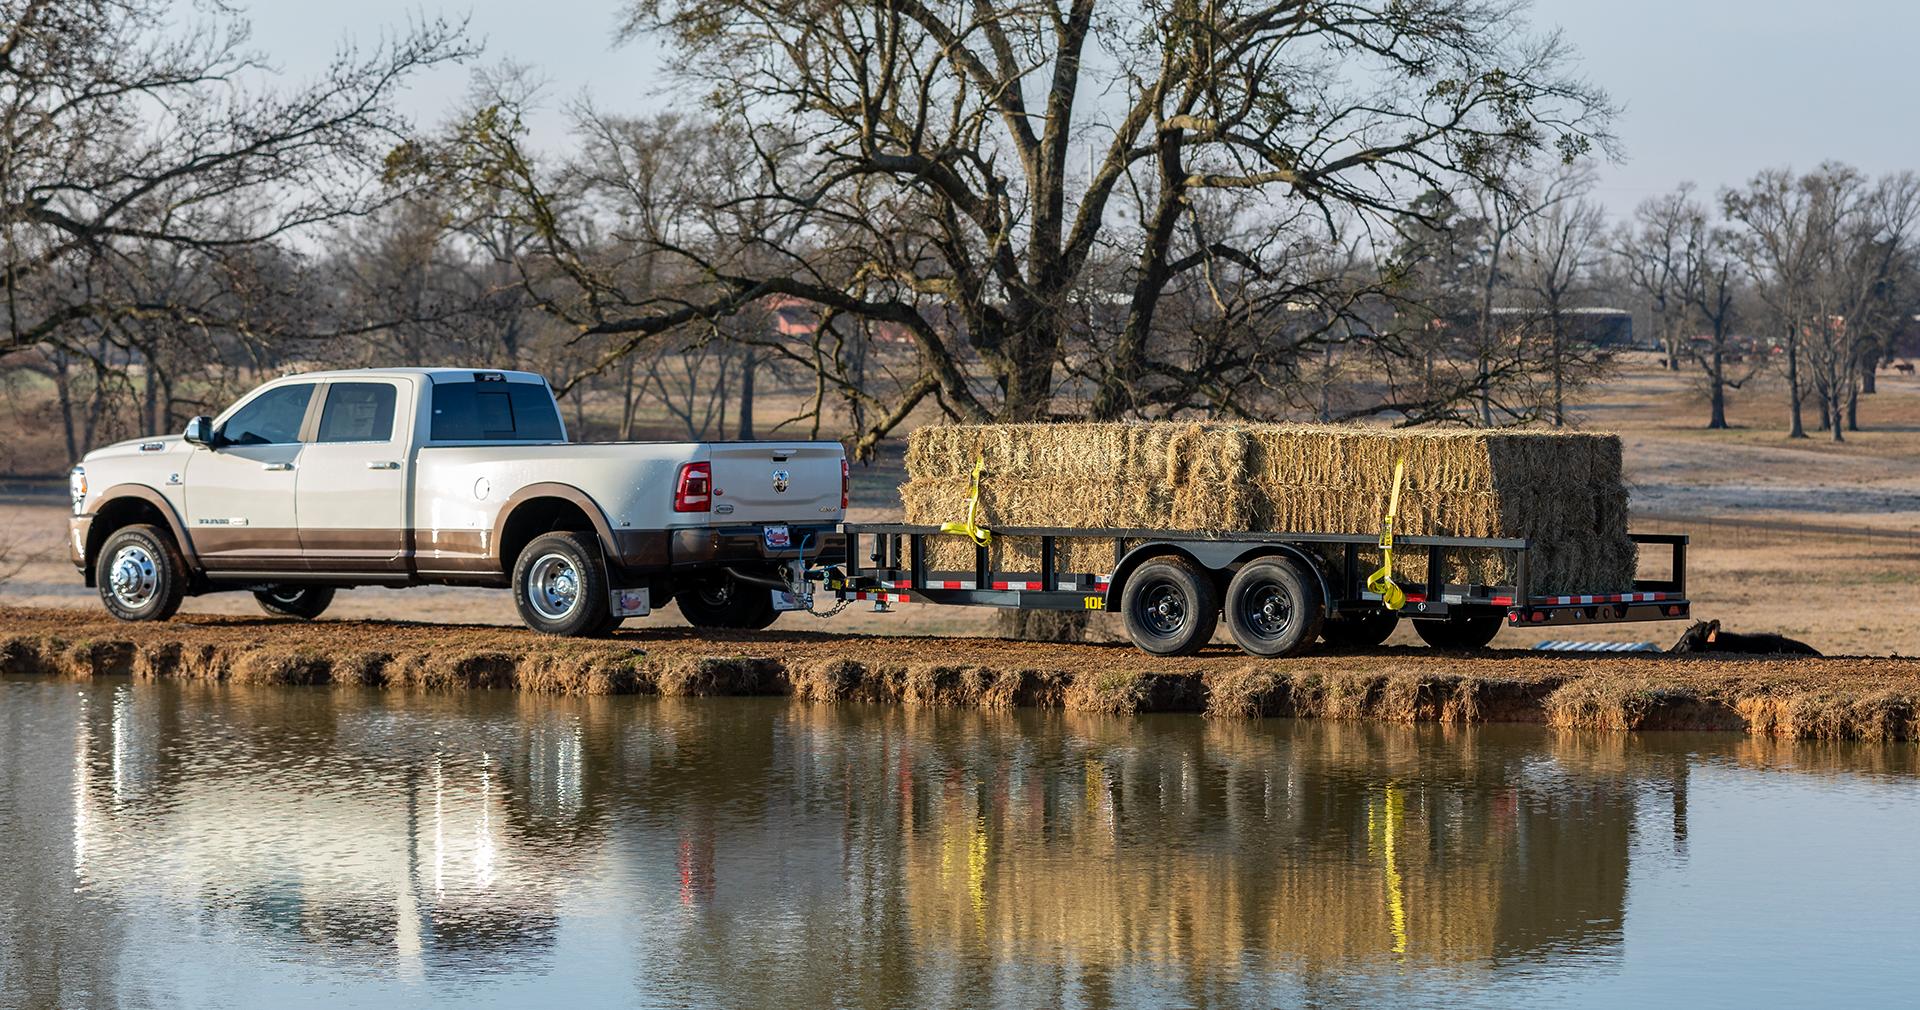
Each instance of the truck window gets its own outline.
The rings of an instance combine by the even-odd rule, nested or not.
[[[222,438],[229,444],[256,445],[296,443],[315,385],[310,382],[279,387],[261,394],[241,408],[225,422],[221,429]]]
[[[385,442],[391,440],[396,401],[396,390],[393,385],[382,382],[334,382],[328,386],[317,441],[322,443],[365,442]]]
[[[484,383],[468,381],[435,383],[432,387],[432,412],[430,436],[433,441],[560,441],[563,437],[559,416],[551,395],[544,384],[494,381]]]

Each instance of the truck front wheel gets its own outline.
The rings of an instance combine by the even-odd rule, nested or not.
[[[516,605],[525,625],[541,633],[572,637],[602,634],[607,630],[609,613],[609,584],[599,546],[590,533],[552,532],[533,539],[521,552],[515,564],[512,581]]]
[[[335,589],[329,586],[297,585],[281,585],[253,593],[262,610],[269,615],[309,620],[316,618],[329,607],[335,596]]]
[[[743,582],[728,574],[715,574],[682,584],[673,593],[687,622],[697,628],[744,630],[759,630],[770,626],[780,615],[774,608],[771,593],[768,588]]]
[[[142,524],[127,526],[113,533],[101,548],[96,561],[95,576],[102,600],[111,615],[123,621],[157,621],[169,619],[178,609],[184,595],[187,576],[184,562],[168,534],[155,526]]]

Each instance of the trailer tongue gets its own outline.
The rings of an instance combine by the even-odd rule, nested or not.
[[[1630,593],[1535,596],[1528,591],[1527,540],[1420,536],[1396,537],[1392,549],[1417,552],[1435,552],[1505,552],[1511,559],[1515,585],[1413,584],[1385,587],[1405,595],[1403,602],[1368,586],[1370,569],[1361,554],[1381,547],[1377,535],[1294,533],[1203,534],[1131,529],[995,528],[992,535],[1039,539],[1039,571],[1012,573],[990,571],[990,549],[977,542],[971,571],[929,570],[931,538],[956,536],[952,528],[894,524],[847,524],[845,562],[825,573],[826,585],[841,602],[872,601],[878,611],[907,602],[1036,610],[1121,612],[1134,645],[1150,653],[1184,656],[1208,644],[1220,619],[1240,646],[1254,655],[1277,657],[1299,654],[1321,639],[1337,645],[1379,645],[1402,619],[1411,619],[1422,638],[1436,647],[1469,649],[1487,646],[1502,625],[1538,627],[1689,619],[1685,579],[1687,535],[1634,534],[1637,545],[1670,548],[1670,578],[1636,581]],[[1105,572],[1062,571],[1056,563],[1064,543],[1106,540],[1113,546],[1113,566]]]

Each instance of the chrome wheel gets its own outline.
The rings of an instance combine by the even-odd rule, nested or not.
[[[580,604],[581,578],[573,560],[567,556],[556,552],[542,555],[528,568],[526,597],[530,607],[543,619],[551,621],[565,620]]]
[[[133,611],[142,609],[152,602],[159,590],[159,579],[154,559],[145,547],[131,544],[118,549],[110,566],[109,587],[116,601]]]

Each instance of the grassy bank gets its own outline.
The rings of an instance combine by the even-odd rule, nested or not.
[[[1891,741],[1920,740],[1920,660],[1864,658],[1792,659],[1638,656],[1552,656],[1515,651],[1460,656],[1400,647],[1264,662],[1221,648],[1191,659],[1157,659],[1120,645],[1059,645],[980,639],[932,639],[775,632],[705,637],[678,628],[627,632],[607,641],[562,641],[505,628],[346,621],[307,623],[197,616],[159,625],[125,625],[73,611],[0,609],[0,672],[78,678],[105,676],[297,685],[344,684],[419,690],[486,688],[562,694],[789,695],[803,700],[1003,709],[1028,705],[1117,714],[1157,711],[1195,712],[1221,718],[1290,717],[1398,722],[1518,722],[1604,730],[1713,729],[1786,739]]]

